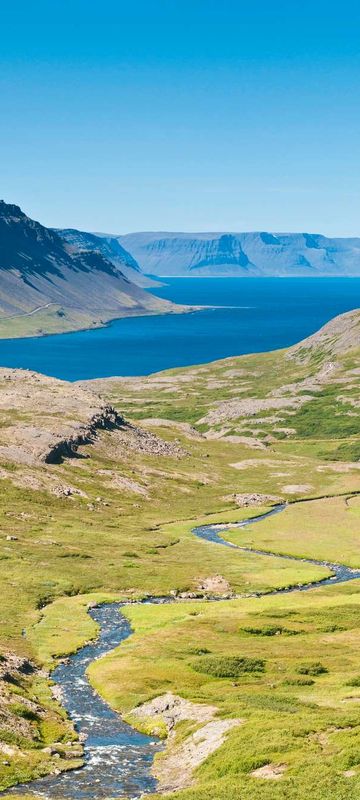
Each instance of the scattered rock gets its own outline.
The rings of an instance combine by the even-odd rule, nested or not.
[[[196,588],[205,593],[209,593],[212,595],[218,595],[231,597],[232,593],[231,587],[229,583],[223,576],[219,575],[214,575],[201,580],[200,578]]]
[[[142,424],[148,427],[162,427],[166,428],[175,429],[181,432],[188,438],[196,441],[200,440],[204,438],[202,434],[198,431],[191,425],[189,423],[166,419],[160,418],[146,418],[142,420]]]
[[[152,721],[159,719],[165,724],[169,734],[167,751],[154,763],[153,771],[158,781],[158,790],[166,792],[175,791],[191,785],[193,772],[206,758],[223,744],[226,734],[233,728],[243,723],[241,719],[213,719],[218,709],[214,706],[193,703],[171,693],[167,693],[134,709],[130,717]],[[181,720],[192,720],[203,725],[184,740],[177,744],[175,726]]]
[[[17,753],[17,749],[6,744],[7,743],[0,742],[0,752],[11,757],[16,755]],[[8,762],[2,762],[5,763],[10,763]]]
[[[176,442],[170,442],[163,439],[151,432],[144,429],[144,428],[127,423],[124,423],[112,432],[111,438],[106,441],[106,449],[107,455],[112,456],[116,459],[119,454],[123,455],[124,451],[134,451],[138,453],[154,456],[159,456],[172,457],[178,459],[185,457],[189,454]]]
[[[0,713],[1,727],[3,734],[1,738],[6,740],[7,733],[13,737],[23,737],[27,739],[33,739],[34,734],[30,715],[16,713],[13,707],[15,697],[14,692],[15,688],[17,705],[21,704],[23,709],[41,715],[43,709],[24,695],[27,678],[35,673],[40,676],[41,672],[28,658],[19,656],[12,652],[6,651],[0,654]],[[24,750],[16,745],[9,745],[4,741],[0,741],[0,752],[6,756],[20,758],[25,757]]]
[[[262,399],[250,398],[225,400],[217,404],[215,409],[211,411],[199,420],[197,424],[203,424],[212,425],[243,417],[250,417],[255,416],[260,412],[274,409],[291,408],[296,408],[301,406],[311,398],[304,395],[299,397],[270,397]]]
[[[235,502],[237,506],[243,508],[257,506],[262,506],[270,504],[278,504],[282,502],[282,499],[276,496],[256,493],[237,493],[225,496],[223,499],[226,501],[230,501]]]
[[[113,470],[101,469],[97,471],[97,475],[102,475],[108,478],[107,485],[109,487],[119,489],[123,491],[137,494],[142,496],[148,498],[148,494],[146,486],[141,485],[139,482],[119,474]]]
[[[189,787],[193,782],[192,777],[194,770],[224,743],[227,734],[230,730],[239,725],[243,721],[236,719],[227,719],[225,720],[215,720],[209,722],[189,736],[179,745],[174,744],[172,751],[156,761],[154,772],[158,780],[158,790],[165,792],[170,792]]]
[[[257,778],[269,780],[279,780],[287,769],[287,765],[285,764],[276,765],[272,764],[267,764],[255,770],[250,773],[252,777]]]
[[[287,494],[300,494],[307,493],[313,490],[313,486],[309,484],[291,484],[282,487],[282,491]]]
[[[212,719],[217,711],[217,707],[203,704],[195,704],[169,692],[168,692],[136,708],[131,712],[131,716],[139,719],[152,718],[158,718],[165,722],[168,731],[171,731],[177,723],[183,720],[193,720],[197,722],[206,722]]]
[[[239,435],[235,434],[227,435],[226,434],[214,436],[215,431],[209,431],[204,434],[205,438],[210,439],[221,439],[223,442],[233,444],[241,444],[252,449],[261,450],[266,450],[266,445],[265,440],[266,439],[262,440],[256,437],[252,437]],[[221,433],[217,431],[216,433]]]
[[[71,486],[65,486],[59,485],[54,487],[51,491],[55,496],[60,498],[63,497],[71,497],[75,495],[79,496],[86,497],[85,493],[79,489]]]
[[[321,472],[327,472],[327,471],[339,473],[347,473],[353,470],[360,470],[360,462],[344,462],[340,463],[334,462],[336,463],[330,463],[325,465],[321,465],[316,467],[316,471]]]
[[[0,679],[6,680],[5,676],[10,674],[17,678],[21,675],[29,675],[35,672],[36,668],[28,658],[18,656],[10,652],[1,653],[0,662]]]
[[[244,470],[250,468],[264,467],[273,468],[279,468],[290,465],[293,466],[293,461],[282,461],[273,459],[257,458],[249,458],[238,462],[232,463],[231,462],[229,466],[239,470]]]

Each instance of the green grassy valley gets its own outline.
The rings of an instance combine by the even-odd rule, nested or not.
[[[2,591],[0,622],[0,785],[2,791],[27,780],[80,766],[83,747],[58,698],[51,694],[51,671],[58,661],[97,636],[97,626],[86,610],[96,603],[135,600],[152,596],[173,598],[168,605],[125,605],[122,610],[135,633],[115,650],[90,664],[88,678],[103,698],[138,729],[167,736],[165,749],[154,760],[159,792],[148,797],[170,796],[187,800],[317,800],[356,800],[360,790],[360,581],[272,596],[272,590],[304,585],[330,577],[333,563],[360,570],[360,403],[360,311],[339,316],[311,338],[287,350],[239,357],[140,378],[107,379],[71,384],[20,370],[0,370],[0,571]],[[248,550],[222,547],[194,536],[194,526],[223,523],[221,537]],[[179,697],[181,713],[171,723],[158,706],[160,697]],[[232,523],[258,516],[280,503],[287,504],[284,512],[243,528],[232,527]],[[317,566],[300,558],[326,562]]]

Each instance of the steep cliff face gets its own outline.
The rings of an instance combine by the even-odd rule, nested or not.
[[[319,234],[297,233],[274,234],[266,232],[252,232],[248,233],[134,233],[118,237],[118,241],[134,256],[144,272],[160,276],[249,276],[321,276],[360,275],[360,239],[331,239]]]
[[[132,256],[120,243],[117,237],[90,233],[73,229],[60,229],[55,231],[68,243],[82,253],[85,251],[96,251],[113,264],[120,272],[123,275],[137,285],[145,288],[160,285],[144,275],[137,262]]]
[[[95,325],[113,318],[136,313],[159,313],[173,309],[172,304],[155,297],[130,281],[117,266],[98,250],[81,250],[65,241],[54,231],[29,218],[18,206],[0,201],[0,321],[6,321],[6,329],[2,335],[18,335],[14,328],[16,318],[27,317],[32,326],[32,333],[36,333],[36,318],[43,322],[42,332],[57,329],[53,319],[58,320],[58,329],[63,330]]]

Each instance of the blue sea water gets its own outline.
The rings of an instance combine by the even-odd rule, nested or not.
[[[225,357],[286,347],[309,335],[334,316],[345,311],[360,307],[360,278],[307,278],[278,279],[274,278],[232,279],[168,278],[165,286],[156,290],[156,295],[184,304],[214,306],[193,314],[140,317],[119,320],[102,329],[36,338],[0,340],[0,366],[28,368],[71,381],[76,380],[117,375],[142,375],[168,368],[206,362]]]

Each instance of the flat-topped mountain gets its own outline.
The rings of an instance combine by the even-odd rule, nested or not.
[[[11,336],[63,331],[99,325],[113,318],[130,315],[168,312],[175,308],[171,303],[155,297],[130,281],[117,266],[98,250],[81,250],[63,239],[54,231],[29,218],[18,206],[0,201],[0,336]]]
[[[136,260],[144,272],[158,276],[189,276],[203,277],[226,276],[240,277],[351,276],[360,275],[360,238],[329,238],[319,234],[254,232],[244,233],[182,233],[160,232],[138,232],[117,237],[120,244],[127,249]]]

